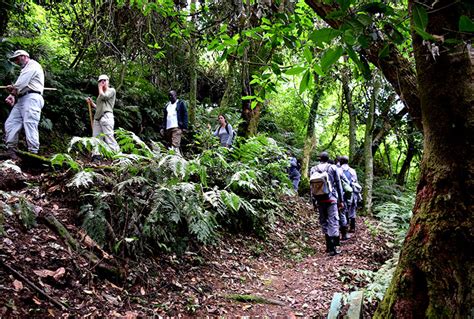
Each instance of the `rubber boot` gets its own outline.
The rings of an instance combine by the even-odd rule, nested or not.
[[[352,235],[348,234],[348,227],[346,226],[344,226],[340,228],[341,234],[341,240],[343,241],[347,240],[351,238],[351,236]]]
[[[350,218],[350,224],[349,233],[354,233],[355,231],[355,218]]]
[[[330,237],[326,234],[325,235],[326,249],[326,253],[329,253],[332,249]]]
[[[330,237],[330,247],[331,249],[329,253],[330,256],[334,256],[341,253],[339,240],[339,236],[332,236],[334,237]]]

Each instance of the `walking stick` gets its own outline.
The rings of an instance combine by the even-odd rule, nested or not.
[[[93,132],[93,118],[91,104],[92,102],[89,100],[87,100],[87,102],[89,113],[90,121],[91,129]]]

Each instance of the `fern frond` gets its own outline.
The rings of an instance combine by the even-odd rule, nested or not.
[[[115,185],[115,188],[120,192],[122,192],[123,188],[126,187],[132,187],[136,185],[138,186],[146,184],[150,183],[149,182],[146,178],[139,176],[135,176],[130,178]]]
[[[67,184],[68,187],[84,188],[88,188],[92,183],[93,185],[94,178],[95,178],[100,175],[100,174],[87,170],[82,170],[75,174],[70,183]]]
[[[125,130],[119,127],[115,132],[118,144],[119,144],[123,152],[128,152],[150,158],[154,155],[152,151],[137,135],[130,131]]]
[[[62,166],[65,162],[72,170],[77,172],[78,171],[82,168],[80,164],[73,159],[69,154],[61,153],[57,154],[55,154],[51,159],[51,164],[54,166]]]
[[[104,141],[98,138],[92,137],[76,137],[76,136],[71,139],[68,150],[69,154],[72,151],[77,149],[78,151],[83,152],[87,151],[88,152],[97,153],[107,158],[112,158],[115,153]]]
[[[260,194],[262,191],[262,187],[258,183],[258,179],[259,175],[257,171],[249,169],[239,171],[233,174],[227,187],[230,187],[234,189],[244,189],[248,191],[255,192]]]
[[[173,175],[179,178],[184,179],[186,176],[186,172],[187,162],[183,157],[176,155],[171,155],[171,154],[164,157],[159,161],[158,166],[158,167],[163,168],[170,170]]]

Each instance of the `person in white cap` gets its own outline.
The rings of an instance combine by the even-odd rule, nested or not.
[[[98,137],[104,140],[113,151],[118,152],[120,148],[114,137],[114,119],[113,110],[116,98],[116,90],[109,86],[109,77],[104,74],[99,76],[98,81],[98,88],[99,94],[96,101],[97,105],[93,102],[91,97],[86,98],[88,103],[95,108],[95,114],[93,124],[93,137]],[[100,159],[100,155],[96,153],[93,153],[92,159],[96,160]]]
[[[11,93],[5,100],[7,104],[13,107],[5,123],[5,138],[7,149],[7,156],[13,159],[18,159],[16,154],[19,132],[24,128],[28,149],[32,153],[38,153],[40,144],[39,139],[38,126],[41,115],[41,111],[44,105],[44,101],[42,96],[44,88],[44,72],[40,64],[36,61],[30,58],[29,54],[23,50],[18,50],[8,59],[21,67],[21,71],[19,77],[13,85],[8,85],[6,89]]]

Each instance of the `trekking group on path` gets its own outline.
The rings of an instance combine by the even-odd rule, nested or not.
[[[310,169],[310,180],[311,198],[314,206],[319,212],[319,220],[326,239],[327,252],[331,255],[340,254],[340,240],[346,240],[350,238],[349,232],[354,232],[357,206],[361,190],[355,170],[349,166],[347,156],[339,157],[335,164],[331,163],[327,152],[322,152],[319,157],[320,163]],[[15,83],[6,87],[9,94],[5,101],[12,109],[5,123],[5,137],[7,152],[1,156],[16,160],[19,132],[24,129],[29,152],[38,153],[40,143],[39,138],[38,127],[44,102],[42,95],[44,90],[44,72],[40,64],[31,58],[25,50],[17,50],[8,59],[21,67],[20,75]],[[116,90],[109,85],[109,77],[104,74],[98,77],[98,95],[95,103],[90,96],[86,100],[90,108],[95,108],[95,113],[92,125],[93,137],[102,139],[112,151],[119,152],[120,148],[114,137],[114,116],[113,111],[116,99]],[[178,98],[176,91],[169,91],[169,101],[163,109],[163,119],[160,132],[170,148],[180,155],[181,138],[188,128],[188,115],[186,103]],[[218,117],[219,125],[212,135],[219,138],[221,146],[230,148],[235,137],[235,132],[224,115],[220,113]],[[301,175],[299,171],[296,158],[291,156],[289,172],[295,191],[297,191]],[[97,151],[93,151],[92,160],[100,160],[100,155]]]
[[[358,182],[356,171],[348,165],[348,156],[342,156],[336,159],[335,163],[331,163],[327,152],[322,152],[319,156],[320,163],[310,169],[310,192],[313,205],[315,209],[319,211],[319,219],[325,239],[326,245],[326,252],[333,256],[341,253],[340,246],[340,241],[348,240],[351,233],[355,232],[356,222],[356,212],[362,188]]]

